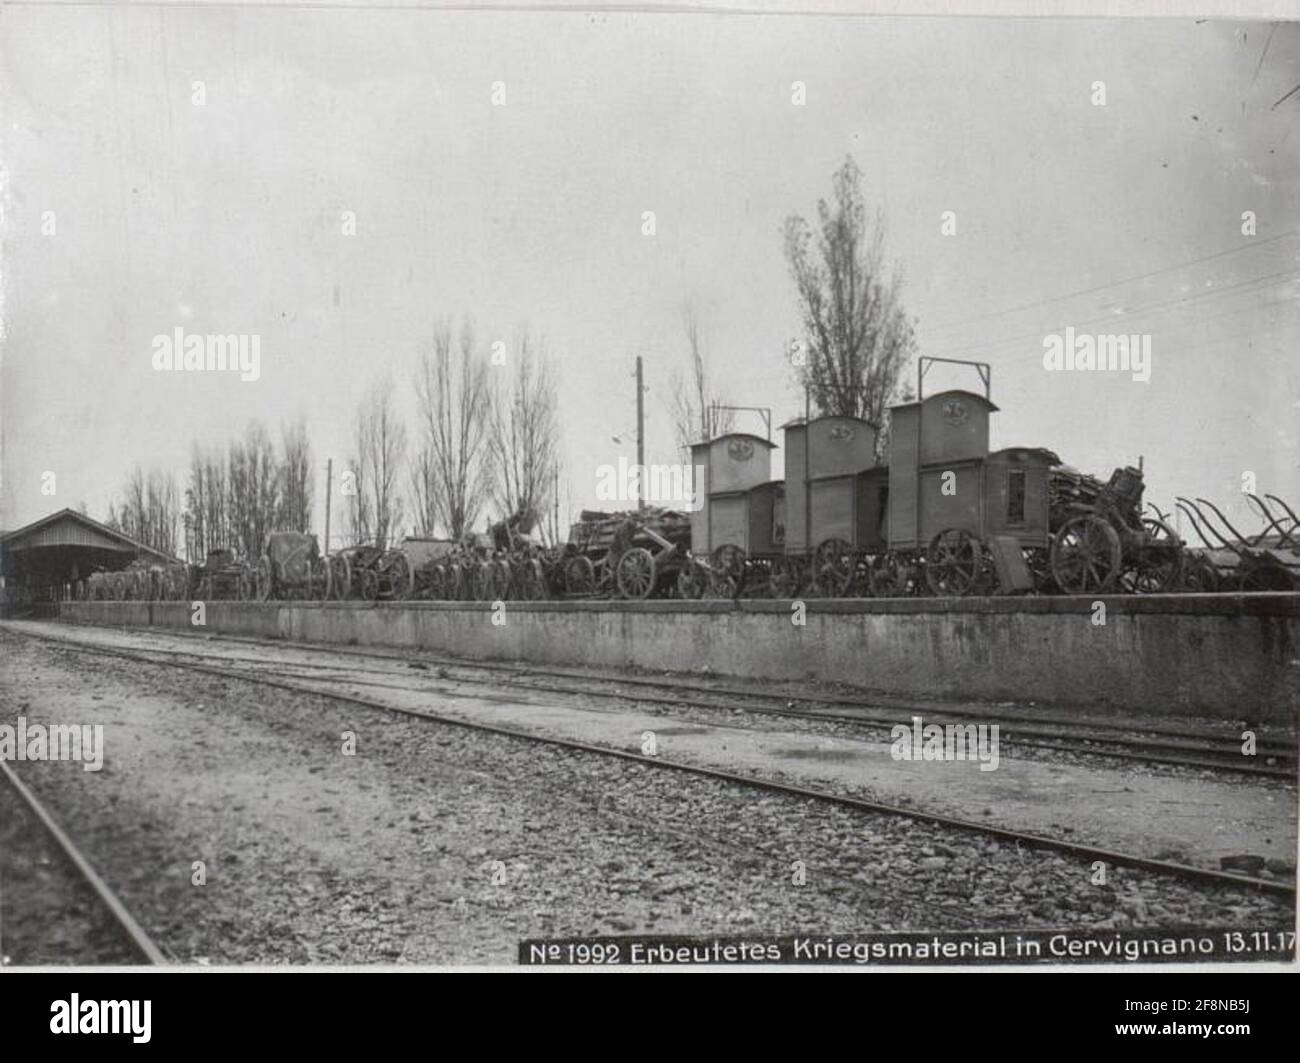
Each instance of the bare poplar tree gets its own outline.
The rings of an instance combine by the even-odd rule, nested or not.
[[[486,494],[486,460],[485,445],[490,402],[486,363],[475,351],[473,330],[466,322],[457,343],[453,343],[450,321],[442,320],[435,328],[431,348],[422,353],[414,382],[419,414],[419,443],[415,460],[417,525],[424,534],[434,534],[435,526],[454,539],[462,538],[478,518]]]
[[[491,498],[504,518],[517,517],[521,531],[530,531],[551,499],[558,462],[558,394],[553,363],[544,345],[523,334],[518,350],[493,384],[488,445],[492,479]]]
[[[128,536],[152,548],[174,555],[177,547],[180,510],[175,478],[154,468],[146,474],[138,464],[128,477],[120,504],[115,508],[110,506],[110,524]]]
[[[688,372],[684,376],[680,369],[673,371],[670,384],[669,408],[679,449],[687,450],[691,444],[729,431],[734,424],[734,412],[716,409],[721,399],[711,389],[707,353],[699,313],[694,304],[688,301],[682,307],[681,316],[689,354]]]
[[[374,543],[381,548],[387,547],[390,536],[398,533],[403,516],[403,501],[398,487],[407,444],[406,430],[395,410],[392,378],[386,375],[371,385],[358,407],[356,422],[356,454],[350,465],[357,474],[357,533],[373,532]],[[363,515],[368,520],[373,517],[373,527],[366,527],[362,520]],[[360,541],[370,540],[371,535],[365,533]]]
[[[311,447],[308,438],[305,418],[300,415],[297,420],[282,427],[281,455],[279,468],[280,486],[280,511],[276,526],[282,530],[310,532],[312,520],[313,487]]]
[[[914,327],[900,303],[901,281],[897,273],[885,276],[883,216],[878,212],[869,226],[861,184],[863,175],[851,156],[833,176],[833,203],[819,200],[816,230],[798,214],[787,218],[784,228],[784,252],[796,285],[805,336],[804,364],[795,366],[800,383],[810,386],[813,403],[819,413],[860,417],[881,425],[902,369],[915,350]]]
[[[254,420],[249,424],[243,440],[235,440],[230,444],[227,475],[227,506],[231,542],[225,545],[236,545],[243,557],[252,558],[260,556],[268,532],[274,529],[279,502],[279,469],[270,437],[264,425]]]

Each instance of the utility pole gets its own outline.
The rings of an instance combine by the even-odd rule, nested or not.
[[[644,438],[644,406],[643,363],[641,355],[636,357],[637,414],[637,425],[636,429],[638,474],[637,507],[639,511],[644,503],[645,479]]]
[[[326,508],[325,519],[325,554],[328,558],[330,550],[330,519],[331,499],[332,477],[332,457],[327,462]]]

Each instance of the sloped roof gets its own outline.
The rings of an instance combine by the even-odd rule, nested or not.
[[[135,540],[71,508],[64,508],[19,529],[0,535],[0,545],[9,551],[48,547],[83,547],[97,549],[107,549],[147,555],[162,561],[175,562],[179,560]]]

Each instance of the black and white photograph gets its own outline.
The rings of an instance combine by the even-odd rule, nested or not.
[[[603,6],[6,1],[0,11],[0,958],[4,971],[667,971],[1294,971],[1300,615],[1300,26],[1280,8],[1126,14],[873,10],[869,5]],[[1205,1039],[1249,1035],[1249,993],[1207,1000],[1132,999],[1115,1020]],[[52,1035],[149,1040],[149,1012],[81,996],[39,1017]]]

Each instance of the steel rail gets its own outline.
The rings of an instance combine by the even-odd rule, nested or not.
[[[892,805],[842,794],[836,794],[710,767],[649,756],[571,739],[542,735],[523,730],[394,705],[334,690],[321,690],[242,670],[176,661],[159,660],[128,651],[22,632],[30,637],[50,643],[62,644],[92,654],[208,675],[222,679],[248,682],[303,695],[321,697],[338,702],[542,745],[551,746],[700,777],[865,813],[889,815],[979,834],[1031,848],[1060,851],[1082,859],[1155,872],[1202,883],[1245,888],[1285,896],[1295,896],[1296,884],[1192,866],[980,823],[938,813]]]
[[[4,761],[0,759],[0,769],[9,783],[61,849],[64,855],[95,893],[133,946],[151,965],[167,965],[167,959],[117,896],[93,867],[36,796]]]
[[[964,718],[950,709],[928,705],[909,704],[876,706],[854,700],[818,695],[789,696],[729,687],[692,688],[680,682],[604,674],[591,675],[567,670],[520,668],[511,664],[430,657],[430,663],[464,669],[514,673],[515,678],[476,679],[459,674],[454,681],[485,686],[503,686],[532,692],[565,694],[670,706],[689,704],[692,708],[722,711],[737,710],[759,715],[889,728],[903,722],[896,716],[879,715],[879,711],[924,712],[932,722],[950,722]],[[1023,714],[967,713],[978,719],[1047,724],[1010,730],[1003,738],[1010,746],[1188,768],[1229,771],[1250,777],[1298,782],[1295,751],[1280,741],[1264,739],[1257,746],[1257,758],[1273,758],[1283,763],[1279,766],[1255,764],[1235,752],[1239,739],[1163,728],[1123,728],[1097,721],[1045,720]],[[681,692],[678,696],[652,695],[560,685],[541,685],[517,680],[523,674],[595,683],[626,684]],[[700,695],[811,702],[845,708],[844,713],[686,700]],[[223,639],[267,648],[279,645],[316,651],[322,648],[312,644],[277,642],[222,635]],[[332,653],[371,660],[401,662],[402,656],[329,647]],[[285,662],[291,667],[337,670],[340,666],[315,662]],[[1170,738],[1187,738],[1187,742],[1132,737],[1133,730]],[[276,663],[248,657],[219,659],[274,667]],[[1085,743],[1098,743],[1129,747],[1124,749],[1099,748]],[[1171,754],[1167,751],[1201,754],[1215,759]],[[384,687],[392,684],[359,681],[363,685]],[[1084,744],[1068,744],[1043,739],[1065,739]],[[207,660],[214,659],[186,650],[180,651]],[[1060,728],[1081,728],[1076,735]],[[381,670],[367,669],[371,674],[384,675]],[[162,650],[143,650],[147,653],[167,653]],[[181,641],[187,636],[171,631]],[[862,709],[877,710],[876,714],[864,713]]]

